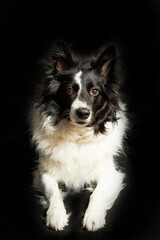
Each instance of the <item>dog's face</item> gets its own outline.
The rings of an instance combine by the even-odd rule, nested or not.
[[[57,93],[57,101],[63,110],[63,115],[64,113],[68,114],[67,117],[72,123],[84,125],[90,125],[94,122],[96,113],[98,109],[99,109],[103,106],[105,102],[105,98],[102,86],[99,81],[99,79],[93,72],[91,69],[87,69],[83,70],[77,69],[77,70],[62,74],[59,76],[59,80],[61,83]]]
[[[85,127],[93,126],[96,133],[105,131],[105,122],[110,121],[116,121],[116,112],[119,107],[118,103],[117,84],[117,79],[114,73],[116,58],[116,54],[115,47],[111,46],[107,48],[93,60],[94,59],[86,59],[89,66],[85,67],[82,60],[75,60],[75,56],[73,54],[64,43],[60,43],[53,51],[52,55],[52,59],[49,65],[49,69],[50,73],[47,75],[44,88],[41,95],[41,100],[39,105],[42,111],[44,111],[48,115],[53,115],[57,123],[65,118],[72,123],[78,125],[82,125]]]

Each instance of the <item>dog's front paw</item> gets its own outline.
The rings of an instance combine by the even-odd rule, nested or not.
[[[47,226],[52,228],[56,230],[56,231],[59,230],[63,230],[64,228],[64,227],[68,225],[68,219],[70,215],[71,214],[66,214],[66,211],[64,207],[49,207],[48,212],[47,210],[46,224]]]
[[[98,209],[92,208],[88,208],[85,213],[85,215],[83,221],[83,227],[87,229],[89,231],[96,231],[101,228],[104,227],[105,223],[105,212],[103,212]]]

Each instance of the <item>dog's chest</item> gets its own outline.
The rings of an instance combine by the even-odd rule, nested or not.
[[[83,167],[85,165],[89,165],[97,162],[98,158],[100,162],[100,159],[106,158],[109,153],[109,149],[108,152],[106,148],[107,146],[107,142],[104,141],[94,142],[85,143],[81,142],[79,143],[70,141],[60,141],[53,149],[53,151],[51,155],[51,157],[54,161],[58,161],[59,162],[64,163],[67,165],[73,164],[77,165],[76,164]]]
[[[44,165],[50,173],[54,175],[58,182],[64,182],[68,186],[74,188],[80,187],[84,184],[93,182],[97,180],[101,175],[105,174],[110,171],[112,171],[113,166],[113,162],[112,147],[108,138],[105,135],[98,138],[94,138],[87,142],[83,142],[83,139],[79,139],[78,141],[70,141],[66,138],[62,138],[57,141],[57,139],[52,139],[52,143],[50,142],[54,147],[53,148],[49,158],[45,159]]]

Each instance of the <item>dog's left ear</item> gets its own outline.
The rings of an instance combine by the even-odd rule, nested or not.
[[[52,57],[54,61],[55,72],[58,74],[60,74],[66,69],[71,66],[73,62],[70,50],[68,47],[63,41],[59,40],[57,44],[52,53]]]
[[[116,50],[115,46],[110,46],[106,48],[100,55],[95,63],[93,63],[94,69],[95,67],[98,72],[99,73],[106,78],[107,76],[113,72],[116,60],[117,60],[116,54]]]

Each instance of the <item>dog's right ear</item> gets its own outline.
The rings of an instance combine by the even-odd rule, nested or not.
[[[59,40],[57,43],[57,44],[52,53],[52,58],[54,61],[55,71],[57,74],[61,74],[64,70],[72,66],[73,62],[72,58],[71,51],[67,46],[62,40]]]

